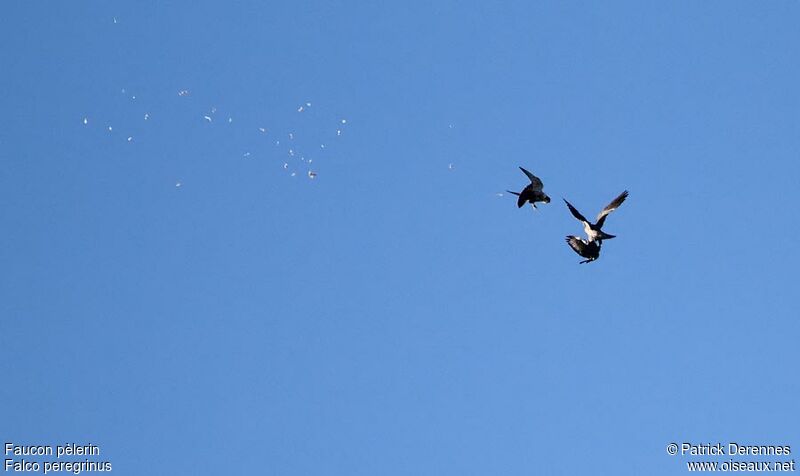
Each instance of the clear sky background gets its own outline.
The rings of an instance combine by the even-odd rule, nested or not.
[[[230,2],[36,1],[6,1],[0,19],[0,217],[0,369],[1,439],[25,444],[97,443],[118,475],[235,474],[311,475],[684,474],[686,458],[666,455],[669,442],[781,444],[800,454],[797,249],[800,163],[800,3],[795,1],[437,2]],[[584,266],[563,237],[583,232],[560,199],[567,198],[590,218],[625,188],[631,196],[607,221],[605,229],[619,237],[606,243],[599,261]],[[519,164],[540,176],[553,203],[519,210],[506,190],[525,186]]]

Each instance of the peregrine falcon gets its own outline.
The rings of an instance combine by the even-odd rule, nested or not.
[[[543,192],[543,184],[541,180],[523,167],[519,167],[524,174],[528,177],[531,183],[529,184],[519,193],[508,190],[508,193],[518,196],[517,204],[519,208],[523,207],[527,201],[536,209],[536,202],[550,203],[550,197]]]

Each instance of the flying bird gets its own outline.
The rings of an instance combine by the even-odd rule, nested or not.
[[[532,208],[536,208],[536,202],[550,203],[550,197],[543,192],[543,184],[541,180],[523,167],[519,167],[524,174],[528,177],[531,183],[524,188],[521,193],[514,192],[509,190],[506,191],[512,194],[518,196],[517,204],[519,208],[523,207],[527,201],[534,207]]]
[[[599,258],[600,250],[602,245],[602,241],[586,241],[575,236],[570,235],[565,238],[567,243],[580,257],[587,258],[579,263],[582,264],[591,262]]]
[[[619,195],[598,214],[596,223],[591,223],[574,207],[565,199],[564,200],[570,211],[575,218],[582,222],[584,226],[584,230],[587,235],[589,242],[600,241],[607,239],[615,238],[615,235],[611,235],[601,230],[607,216],[624,202],[628,195],[627,189]]]

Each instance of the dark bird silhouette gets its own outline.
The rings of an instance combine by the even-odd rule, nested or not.
[[[568,244],[577,254],[586,259],[579,263],[582,264],[591,262],[599,258],[600,250],[602,245],[602,241],[586,241],[575,236],[570,235],[566,237],[566,241]]]
[[[541,180],[523,167],[519,167],[524,174],[529,178],[531,183],[524,188],[521,193],[514,192],[509,190],[506,191],[512,194],[518,196],[517,204],[519,208],[523,207],[527,201],[534,207],[532,208],[536,208],[536,202],[550,203],[550,197],[543,192],[543,184]]]
[[[616,237],[601,230],[607,216],[624,202],[628,195],[627,189],[619,195],[598,214],[596,223],[591,223],[576,209],[565,199],[564,200],[570,211],[575,218],[582,222],[584,226],[584,230],[587,235],[589,242],[600,241]]]

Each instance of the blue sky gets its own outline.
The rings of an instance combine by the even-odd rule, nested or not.
[[[800,445],[798,410],[797,220],[800,143],[800,3],[792,1],[564,2],[235,2],[8,2],[1,19],[0,208],[5,226],[0,234],[0,289],[3,440],[32,444],[95,443],[119,474],[565,474],[683,474],[686,459],[665,454],[669,442]],[[630,199],[607,219],[606,230],[619,236],[605,244],[600,261],[583,266],[562,238],[582,231],[560,200],[564,196],[590,217],[626,188]],[[525,186],[519,164],[541,176],[553,203],[519,210],[505,189]]]

